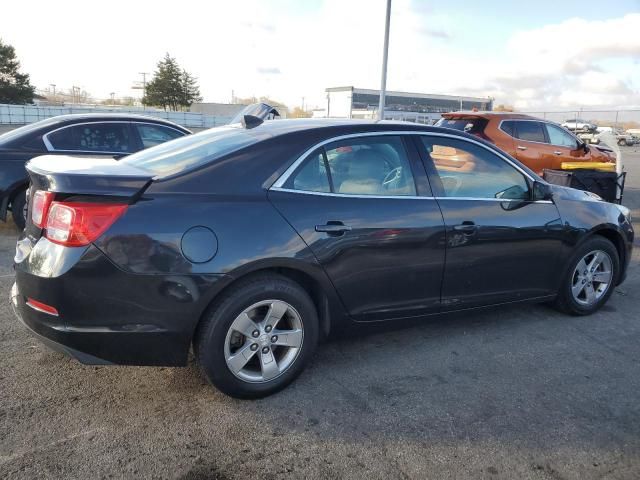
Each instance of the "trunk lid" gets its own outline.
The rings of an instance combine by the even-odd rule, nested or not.
[[[152,181],[154,175],[150,172],[131,165],[123,163],[111,158],[89,158],[53,155],[45,155],[34,158],[25,165],[30,178],[31,185],[28,191],[28,208],[26,232],[28,236],[35,240],[42,236],[42,230],[32,223],[30,212],[34,193],[38,190],[53,192],[55,200],[78,199],[84,202],[98,201],[134,203],[145,190]]]

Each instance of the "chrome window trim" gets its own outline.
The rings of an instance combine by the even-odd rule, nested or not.
[[[383,199],[399,199],[422,200],[436,200],[477,201],[500,202],[504,202],[523,201],[518,199],[505,199],[493,198],[471,197],[445,197],[394,195],[393,196],[375,195],[348,194],[325,192],[320,192],[304,190],[299,190],[277,187],[272,187],[269,191],[281,192],[298,194],[345,198]],[[549,200],[540,200],[532,201],[524,200],[528,203],[545,204],[554,204]]]
[[[476,201],[503,202],[519,202],[534,203],[549,204],[553,204],[553,201],[549,200],[539,200],[531,201],[533,200],[511,199],[492,198],[474,197],[445,197],[440,196],[436,197],[433,197],[437,200],[445,200],[468,201]]]
[[[510,135],[502,129],[502,123],[506,121],[519,122],[535,122],[555,126],[560,128],[564,131],[572,136],[577,141],[581,140],[571,132],[564,128],[560,125],[546,120],[530,119],[504,119],[499,122],[498,128],[499,130],[515,140],[520,141],[531,143],[546,145],[551,145],[561,147],[570,148],[569,146],[557,145],[553,144],[549,142],[540,142],[520,139],[517,137]]]
[[[479,142],[472,139],[462,137],[458,135],[436,132],[404,131],[384,131],[380,132],[365,132],[335,136],[313,145],[294,161],[285,171],[273,184],[269,190],[274,189],[297,192],[307,192],[302,190],[286,189],[283,186],[306,158],[317,149],[332,142],[353,138],[390,135],[396,136],[409,135],[420,135],[430,137],[440,137],[456,139],[477,145],[489,151],[509,164],[532,182],[537,181],[525,171],[502,154]],[[311,193],[323,193],[326,195],[343,195],[347,197],[353,197],[356,195],[316,192]],[[382,196],[382,198],[412,198],[408,196]],[[372,195],[363,197],[372,198],[376,196]],[[421,198],[433,198],[431,197],[418,197]],[[444,197],[451,199],[452,197]]]
[[[62,126],[48,132],[41,137],[48,152],[54,152],[71,153],[94,154],[119,155],[137,153],[134,151],[129,151],[125,152],[121,151],[107,151],[85,150],[78,150],[58,149],[54,148],[49,139],[48,136],[58,131],[65,129],[83,125],[104,124],[111,124],[115,123],[120,124],[131,124],[136,123],[154,125],[159,125],[180,132],[184,136],[189,135],[171,126],[147,121],[127,120],[111,120],[103,121],[97,120],[75,123]]]
[[[304,190],[300,190],[278,187],[271,187],[269,191],[283,192],[301,194],[333,197],[346,198],[357,198],[380,199],[400,199],[423,200],[435,200],[435,198],[431,196],[400,195],[372,195],[352,194],[325,192],[320,192]]]

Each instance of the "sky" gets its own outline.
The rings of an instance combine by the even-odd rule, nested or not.
[[[59,91],[77,85],[97,98],[141,95],[130,87],[141,78],[140,72],[154,72],[157,62],[168,52],[199,81],[201,93],[207,102],[230,102],[233,93],[236,97],[267,96],[294,106],[323,107],[326,103],[325,87],[348,86],[379,89],[386,0],[174,0],[46,1],[4,1],[0,17],[0,38],[15,47],[24,72],[31,74],[32,83],[41,90],[54,83]],[[511,105],[521,110],[537,111],[582,108],[640,108],[640,0],[603,0],[472,1],[392,0],[387,89],[401,91],[495,97],[495,103]]]

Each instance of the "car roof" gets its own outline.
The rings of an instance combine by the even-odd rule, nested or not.
[[[409,122],[397,121],[381,121],[354,119],[317,118],[315,119],[291,119],[269,120],[264,122],[258,126],[247,130],[250,132],[253,131],[263,136],[274,137],[291,133],[315,131],[325,129],[336,130],[346,134],[350,132],[382,131],[395,130],[442,131],[437,127],[433,127]]]
[[[165,124],[185,130],[185,128],[171,121],[148,115],[125,113],[110,112],[108,113],[92,113],[70,114],[66,114],[53,117],[44,121],[50,124],[67,122],[72,123],[76,121],[113,121],[117,120],[130,121],[140,121]]]
[[[474,117],[490,119],[490,118],[511,119],[523,119],[538,120],[538,118],[533,116],[521,113],[498,111],[456,111],[442,114],[444,118]]]

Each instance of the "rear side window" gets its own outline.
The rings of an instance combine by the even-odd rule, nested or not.
[[[96,123],[75,125],[59,129],[48,134],[44,137],[53,150],[95,152],[122,153],[132,152],[134,146],[130,136],[129,127],[127,123],[109,122],[111,123]]]
[[[350,195],[403,196],[416,196],[416,190],[414,177],[400,136],[368,136],[335,142],[313,152],[285,184],[286,188],[307,191],[329,192]]]
[[[488,122],[486,119],[477,117],[470,117],[472,118],[454,119],[441,118],[436,124],[436,126],[458,130],[473,134],[483,133]]]
[[[184,133],[175,129],[162,125],[139,123],[133,123],[140,137],[144,149],[155,146],[185,135]]]
[[[159,176],[167,176],[180,173],[214,161],[224,156],[254,144],[269,137],[269,133],[261,133],[236,126],[225,126],[206,130],[197,134],[185,136],[136,153],[120,161],[149,171]]]
[[[542,143],[546,142],[544,131],[544,127],[542,123],[533,121],[517,121],[516,124],[516,134],[517,138],[525,141],[529,141]]]

